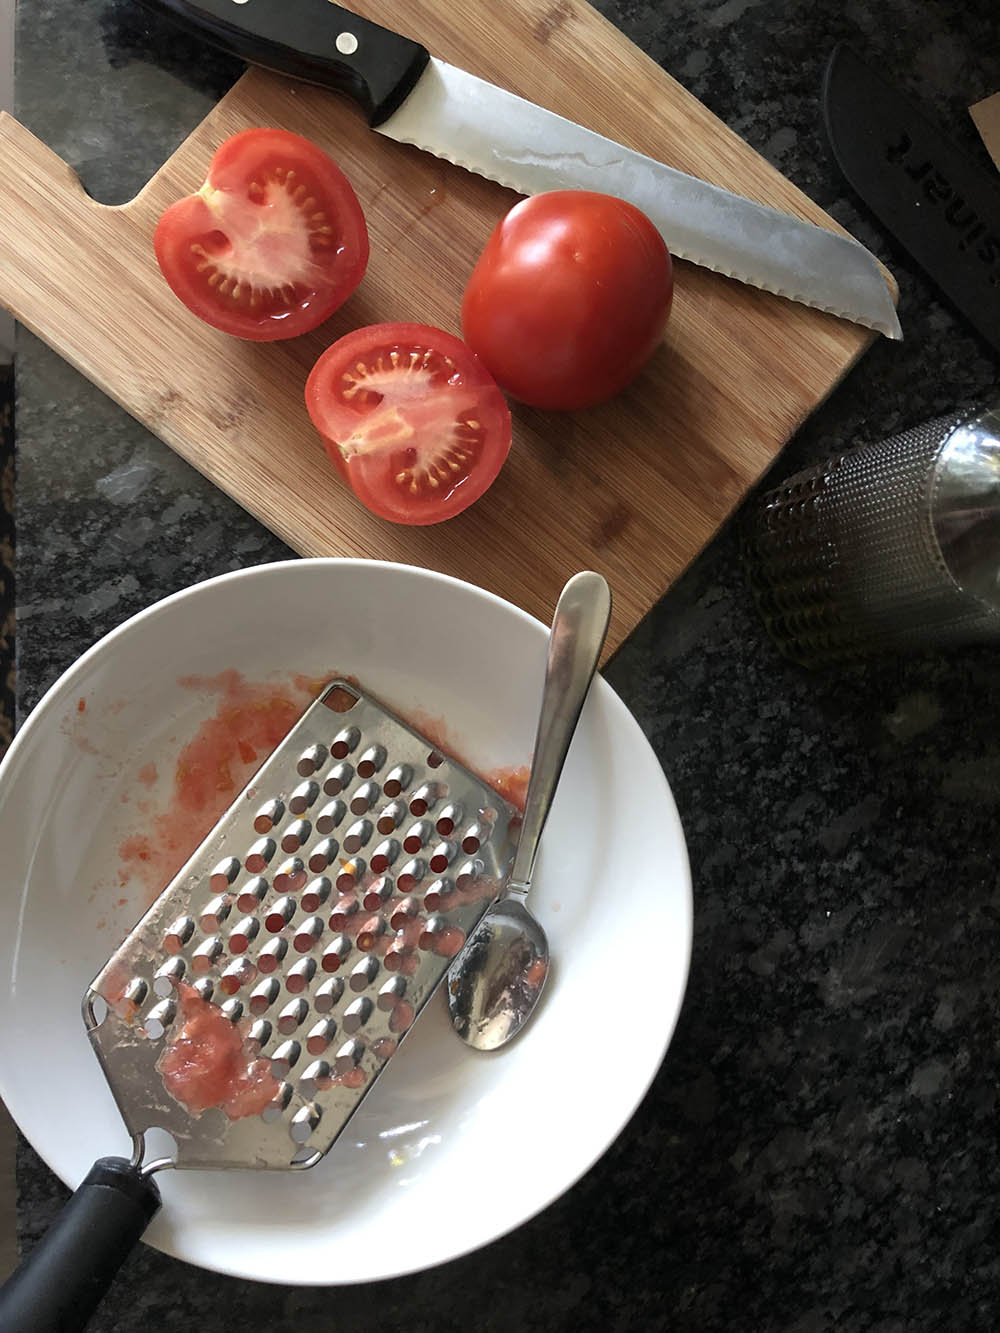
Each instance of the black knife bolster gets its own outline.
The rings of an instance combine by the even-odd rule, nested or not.
[[[373,127],[390,117],[414,87],[430,59],[426,48],[325,0],[274,6],[233,4],[233,0],[142,0],[143,4],[196,33],[211,44],[243,60],[298,79],[332,89],[353,99],[360,107]],[[337,51],[336,40],[344,32],[358,39],[355,52]]]

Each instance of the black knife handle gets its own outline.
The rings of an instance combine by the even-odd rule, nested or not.
[[[359,104],[372,127],[382,123],[398,108],[417,82],[430,57],[423,46],[324,0],[144,0],[143,4],[201,35],[207,42],[248,62],[343,93]]]

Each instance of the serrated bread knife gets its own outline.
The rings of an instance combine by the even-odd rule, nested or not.
[[[858,242],[732,193],[653,160],[430,55],[424,47],[324,0],[142,0],[143,4],[200,33],[206,41],[246,61],[344,93],[361,106],[371,127],[400,143],[413,145],[529,196],[556,189],[588,189],[625,198],[641,209],[659,228],[672,254],[750,285],[830,313],[898,339],[902,336],[892,297],[874,256]]]

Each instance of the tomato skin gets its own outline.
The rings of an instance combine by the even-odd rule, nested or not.
[[[325,153],[307,139],[280,129],[248,129],[229,138],[216,150],[201,190],[174,203],[162,214],[154,233],[154,251],[162,273],[177,297],[200,319],[223,332],[254,342],[292,338],[316,328],[346,301],[362,279],[369,259],[369,241],[363,211],[348,178]]]
[[[443,330],[420,324],[390,323],[356,329],[332,345],[316,362],[306,382],[306,407],[334,466],[364,505],[378,516],[405,525],[429,525],[454,517],[479,499],[496,479],[508,455],[511,442],[511,417],[505,399],[488,371],[464,342]]]
[[[462,307],[462,334],[506,392],[527,405],[550,410],[573,410],[595,405],[620,391],[641,371],[660,341],[671,309],[673,290],[672,260],[660,234],[645,214],[624,200],[588,191],[560,190],[533,196],[515,205],[495,228],[466,286]]]

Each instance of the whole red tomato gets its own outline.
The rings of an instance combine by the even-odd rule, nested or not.
[[[497,225],[467,284],[462,305],[463,336],[504,390],[524,403],[543,409],[572,410],[594,405],[618,392],[636,376],[659,343],[670,311],[673,291],[672,263],[666,245],[651,221],[633,205],[611,196],[585,191],[552,191],[519,202]]]
[[[197,192],[174,203],[161,217],[154,233],[155,258],[175,295],[199,318],[222,331],[248,340],[269,341],[293,337],[314,329],[343,304],[362,279],[369,259],[369,241],[363,212],[349,180],[323,151],[303,137],[278,129],[250,129],[226,139],[212,158],[205,183]]]

